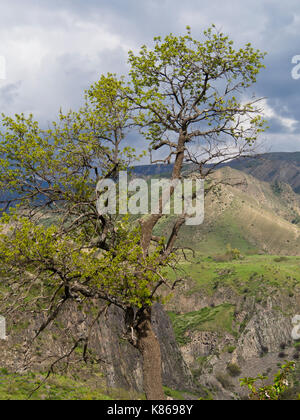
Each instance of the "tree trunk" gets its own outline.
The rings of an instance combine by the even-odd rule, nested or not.
[[[162,368],[160,344],[153,330],[151,322],[151,307],[143,310],[139,317],[139,322],[136,328],[137,338],[137,346],[143,358],[143,385],[147,400],[164,400],[165,398],[162,381]]]
[[[151,319],[151,308],[146,308],[139,315],[138,324],[136,328],[137,338],[137,346],[143,358],[143,374],[144,390],[148,400],[165,400],[162,382],[162,368],[160,344],[152,328]],[[141,245],[145,256],[148,254],[154,228],[162,216],[162,198],[160,198],[160,214],[152,214],[141,220]],[[180,179],[185,152],[185,144],[187,140],[186,126],[181,131],[179,136],[174,166],[171,180]],[[174,243],[177,237],[179,229],[186,219],[182,216],[175,224],[167,245],[165,255],[169,255],[172,252]],[[172,187],[170,193],[172,196],[174,192],[174,187]]]

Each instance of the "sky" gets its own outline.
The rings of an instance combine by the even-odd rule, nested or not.
[[[32,113],[43,126],[55,119],[59,110],[77,109],[82,102],[84,90],[100,78],[101,74],[109,72],[123,74],[128,73],[127,54],[129,48],[137,51],[142,44],[152,45],[153,37],[170,33],[183,34],[187,25],[191,26],[193,36],[198,39],[204,30],[213,23],[233,40],[238,48],[249,42],[255,47],[268,53],[265,61],[266,69],[261,72],[257,84],[251,87],[251,94],[265,98],[263,102],[265,115],[269,122],[270,129],[263,135],[264,151],[300,151],[300,76],[300,70],[296,66],[300,59],[300,0],[225,0],[71,0],[0,0],[0,112],[10,115],[21,112]]]

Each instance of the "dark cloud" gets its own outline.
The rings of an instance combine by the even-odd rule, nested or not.
[[[191,25],[195,37],[200,37],[202,32],[210,23],[214,23],[234,40],[238,47],[249,41],[256,47],[268,52],[266,60],[266,68],[259,77],[257,85],[250,90],[266,98],[267,114],[271,115],[270,120],[271,129],[266,138],[272,148],[289,151],[300,150],[298,131],[300,118],[300,80],[296,81],[291,78],[292,57],[300,53],[299,37],[300,33],[300,2],[296,0],[287,0],[283,2],[276,0],[212,0],[208,2],[203,0],[147,0],[142,2],[137,0],[25,0],[2,0],[0,19],[0,55],[6,56],[7,66],[7,81],[0,81],[0,101],[1,111],[8,113],[23,112],[33,112],[40,121],[44,123],[54,118],[59,107],[76,108],[81,103],[83,90],[99,78],[100,74],[108,72],[127,73],[127,49],[136,49],[144,43],[151,44],[154,35],[164,35],[170,32],[182,33],[187,25]]]

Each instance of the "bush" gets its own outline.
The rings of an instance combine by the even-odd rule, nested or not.
[[[297,224],[295,225],[300,224],[300,216],[298,215],[292,220],[292,224]]]
[[[230,376],[235,377],[236,377],[240,376],[241,372],[241,371],[240,367],[237,364],[232,363],[228,364],[227,369],[227,370],[230,375]]]
[[[296,349],[296,350],[300,352],[300,342],[296,342],[295,341],[294,346]]]
[[[287,347],[285,343],[281,343],[280,346],[280,348],[281,350],[285,350],[286,348]]]
[[[226,253],[224,254],[214,256],[213,259],[216,262],[230,262],[230,261],[242,259],[241,253],[239,249],[235,248],[234,249],[229,245],[228,244]]]
[[[227,351],[230,355],[231,354],[236,350],[236,347],[234,346],[228,346]]]
[[[276,180],[272,186],[271,186],[274,193],[274,194],[280,196],[283,191],[283,185],[279,182]]]
[[[276,257],[274,260],[275,262],[280,263],[280,262],[284,262],[288,261],[288,258],[284,256],[280,256],[282,257]]]
[[[284,352],[280,352],[278,355],[278,358],[283,359],[287,357],[287,356]]]
[[[232,259],[237,260],[241,258],[241,254],[240,249],[239,251],[236,247],[235,249],[231,249],[230,252],[232,256]]]
[[[280,367],[280,371],[276,375],[274,378],[273,384],[267,386],[265,383],[269,378],[263,375],[260,375],[255,378],[244,378],[240,380],[241,386],[248,387],[250,392],[249,399],[252,400],[276,400],[287,399],[285,398],[291,399],[290,385],[292,381],[291,378],[295,369],[295,362],[290,362]]]

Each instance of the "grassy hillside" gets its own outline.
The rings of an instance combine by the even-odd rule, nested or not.
[[[290,186],[283,184],[277,188],[270,184],[258,180],[251,176],[230,168],[224,168],[216,172],[212,181],[218,185],[207,195],[205,203],[205,220],[203,225],[189,227],[185,226],[181,229],[179,244],[185,246],[191,246],[201,253],[207,255],[225,252],[228,243],[234,248],[238,248],[244,253],[252,252],[285,255],[300,255],[300,196],[293,191]],[[168,234],[173,217],[165,216],[159,223],[157,227],[157,233]]]
[[[221,333],[224,332],[233,333],[233,326],[234,306],[229,304],[224,304],[213,308],[204,308],[201,310],[188,313],[180,314],[170,311],[169,314],[172,322],[177,343],[180,345],[184,345],[188,343],[189,339],[186,335],[187,332],[197,331],[209,331]]]
[[[272,310],[290,319],[296,313],[295,304],[300,295],[300,197],[288,184],[263,182],[246,173],[225,166],[217,172],[206,186],[214,186],[206,198],[205,222],[202,226],[183,227],[177,244],[195,249],[195,255],[188,251],[189,262],[183,258],[179,262],[176,276],[187,280],[175,290],[173,299],[169,301],[166,307],[173,325],[175,336],[197,384],[206,387],[206,379],[201,383],[201,374],[213,375],[226,386],[228,379],[227,365],[232,366],[232,356],[237,348],[241,354],[245,344],[240,339],[244,335],[246,344],[252,352],[256,338],[255,332],[263,327],[256,322],[253,337],[248,338],[247,326],[257,312],[267,325],[262,336],[269,338],[273,320],[262,311],[268,310],[269,300],[273,300]],[[101,400],[144,399],[143,395],[125,390],[114,390],[106,388],[103,375],[88,377],[81,373],[79,377],[53,376],[32,395],[31,399],[44,400]],[[27,399],[30,394],[44,379],[43,374],[29,373],[22,375],[8,372],[4,368],[0,372],[0,400],[15,399]],[[282,360],[278,356],[283,342],[280,335],[274,338],[277,348],[261,343],[262,354],[253,362],[259,373],[263,371],[267,359],[269,368]],[[164,216],[157,226],[157,233],[168,235],[174,217]],[[165,388],[165,394],[176,399],[185,399],[186,393]],[[252,372],[252,365],[246,365],[245,376]],[[287,357],[293,357],[295,350],[292,345]],[[169,272],[170,279],[175,280],[175,273]],[[265,347],[271,347],[268,356]],[[187,398],[198,398],[190,394]],[[275,325],[278,331],[279,320]],[[214,390],[214,385],[208,388]],[[297,354],[300,357],[300,348]]]
[[[60,401],[73,400],[77,401],[88,400],[93,401],[109,400],[114,401],[127,400],[144,400],[146,395],[123,389],[110,389],[106,388],[101,378],[94,377],[85,380],[81,377],[73,378],[69,376],[51,375],[44,384],[45,375],[30,372],[26,374],[9,373],[6,369],[0,369],[0,401],[15,400],[13,401],[24,400],[39,400]],[[174,390],[168,387],[164,387],[166,397],[170,397],[175,400],[197,399],[200,397],[185,391]]]
[[[300,289],[300,257],[287,257],[267,255],[250,255],[242,256],[238,259],[226,261],[226,254],[222,255],[208,256],[198,256],[191,262],[182,262],[180,266],[180,275],[190,281],[186,294],[191,295],[197,292],[201,291],[208,295],[213,295],[218,288],[230,288],[235,294],[243,296],[253,296],[261,300],[268,297],[272,291],[277,292],[279,289],[281,293],[290,296],[294,294],[296,289]]]
[[[90,383],[90,382],[85,383],[83,380],[77,380],[62,376],[57,376],[57,375],[50,377],[45,384],[43,384],[44,376],[40,374],[29,373],[25,375],[9,373],[4,369],[0,369],[0,400],[25,400],[29,399],[38,400],[112,400],[113,396],[106,395],[104,390],[97,388],[97,382]],[[37,391],[32,394],[32,391],[39,387],[40,387]]]

